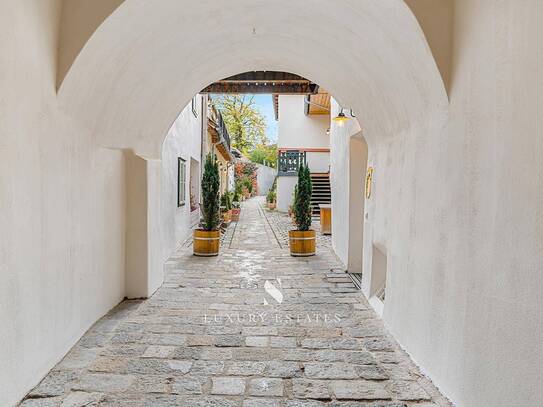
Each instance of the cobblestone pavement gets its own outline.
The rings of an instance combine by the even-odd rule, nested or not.
[[[230,230],[230,239],[224,240],[221,256],[214,258],[198,258],[191,255],[190,249],[182,248],[167,262],[165,283],[150,300],[142,301],[125,301],[94,325],[70,352],[29,395],[22,406],[90,406],[287,407],[351,407],[450,406],[429,380],[423,376],[388,334],[363,297],[354,287],[324,240],[319,241],[318,255],[311,258],[294,258],[289,255],[279,226],[289,222],[287,216],[263,210],[257,198],[244,203],[240,222]]]
[[[292,220],[287,214],[279,212],[275,210],[271,211],[267,209],[263,208],[266,219],[273,231],[281,247],[288,248],[289,242],[288,231],[294,228]],[[332,244],[330,235],[322,235],[321,233],[317,233],[317,243],[318,247],[327,250],[331,250]],[[320,232],[320,220],[317,218],[313,218],[312,228],[319,232]]]

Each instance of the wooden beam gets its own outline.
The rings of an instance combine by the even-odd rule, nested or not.
[[[273,94],[273,97],[272,95],[274,110],[275,120],[279,120],[279,95],[277,94]]]
[[[203,89],[200,93],[216,93],[257,94],[316,94],[318,91],[318,85],[311,83],[256,83],[246,82],[242,83],[220,82],[216,82]]]
[[[309,80],[298,75],[286,72],[274,71],[251,71],[229,77],[221,80],[221,81],[236,82],[246,82],[255,81],[259,82],[266,81],[281,81],[310,82]]]
[[[330,148],[314,148],[294,147],[280,147],[279,149],[278,147],[278,152],[296,151],[303,152],[328,153],[330,152]]]
[[[232,76],[218,81],[206,87],[200,93],[235,93],[242,94],[247,93],[260,94],[265,93],[288,94],[316,94],[319,90],[319,86],[309,80],[298,75],[285,72],[271,71],[253,71]]]

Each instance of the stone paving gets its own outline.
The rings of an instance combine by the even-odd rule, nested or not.
[[[221,254],[218,258],[198,258],[191,255],[190,248],[181,248],[166,264],[165,284],[147,301],[125,301],[94,325],[70,352],[28,396],[22,406],[99,406],[280,407],[395,407],[405,406],[432,407],[450,405],[416,367],[388,334],[365,300],[341,270],[341,266],[325,240],[319,240],[317,257],[293,259],[283,245],[277,225],[288,223],[287,216],[263,210],[259,199],[244,202],[240,223],[232,225],[229,239],[224,239]]]
[[[268,223],[272,229],[281,247],[288,249],[289,242],[288,231],[294,228],[292,220],[287,214],[279,212],[275,210],[271,211],[267,209],[263,208],[265,212],[265,216]],[[330,235],[322,235],[321,233],[317,233],[317,242],[318,246],[326,250],[326,251],[331,250],[332,244]],[[318,218],[313,218],[313,223],[312,227],[318,232],[320,232],[320,222]]]

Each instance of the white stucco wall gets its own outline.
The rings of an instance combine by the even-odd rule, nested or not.
[[[278,141],[278,148],[329,148],[329,136],[325,133],[329,126],[329,116],[314,116],[305,116],[305,95],[279,95]]]
[[[91,131],[69,118],[59,109],[55,87],[55,70],[60,2],[51,0],[27,2],[0,1],[0,144],[0,324],[0,406],[12,406],[54,366],[93,323],[123,299],[125,292],[125,162],[122,151],[97,146]]]
[[[351,137],[360,132],[360,125],[356,119],[352,119],[340,125],[335,122],[331,123],[330,132],[331,150],[330,181],[332,196],[332,243],[334,250],[347,269],[352,272],[360,272],[360,270],[348,267],[357,261],[358,257],[350,247],[351,229],[356,226],[351,224],[351,217],[350,213],[356,210],[351,200],[351,193],[356,193],[351,186],[351,167],[362,161],[366,164],[367,156],[353,157],[350,151]],[[331,105],[331,110],[334,117],[339,113],[339,104],[332,98]],[[361,259],[362,247],[361,241],[358,249]],[[362,231],[359,236],[362,237]]]
[[[289,205],[291,205],[293,200],[293,194],[295,186],[297,183],[298,177],[294,176],[278,176],[277,179],[277,201],[276,210],[283,212],[288,212]]]
[[[258,191],[259,195],[266,195],[269,191],[272,186],[277,174],[277,170],[273,168],[263,165],[257,163],[257,175]]]
[[[455,48],[448,118],[416,123],[386,140],[372,139],[368,164],[375,167],[373,195],[366,205],[368,216],[364,239],[364,292],[369,293],[368,273],[371,269],[373,244],[387,254],[387,292],[383,318],[396,338],[456,405],[469,407],[490,406],[502,407],[538,404],[541,381],[539,373],[543,358],[543,337],[541,288],[543,284],[543,226],[542,222],[543,178],[541,129],[543,121],[541,114],[543,84],[539,72],[543,62],[543,52],[538,39],[543,33],[539,20],[543,17],[543,5],[535,1],[477,2],[462,0],[456,2],[454,41]],[[336,215],[333,238],[338,252],[344,257],[345,239],[338,234],[339,221]],[[333,165],[344,158],[332,158]],[[344,198],[339,209],[346,210]]]
[[[228,170],[228,191],[233,192],[235,189],[235,167],[233,162],[231,162],[229,167]]]
[[[192,226],[199,221],[199,209],[191,213],[190,196],[190,182],[191,164],[200,167],[201,153],[202,119],[202,101],[201,97],[195,97],[197,116],[193,115],[191,102],[183,109],[172,126],[164,142],[162,156],[161,230],[162,242],[162,261],[166,260],[177,246],[190,236]],[[178,208],[177,203],[178,157],[186,161],[186,204]],[[200,168],[197,173],[201,174]]]
[[[324,152],[306,151],[306,161],[310,168],[311,172],[320,173],[325,173],[329,172],[330,168],[330,152]]]
[[[376,197],[369,216],[373,218],[375,241],[385,242],[390,252],[390,302],[385,307],[385,319],[398,339],[432,375],[450,397],[460,406],[494,405],[499,406],[540,404],[537,388],[541,388],[540,367],[543,362],[543,336],[541,288],[543,284],[543,185],[542,92],[541,67],[543,63],[542,34],[543,3],[536,1],[477,2],[461,0],[455,2],[454,64],[452,74],[449,118],[444,127],[438,123],[419,124],[408,133],[403,131],[392,142],[379,145],[374,156]]]

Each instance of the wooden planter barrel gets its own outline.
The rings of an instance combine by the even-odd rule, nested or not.
[[[219,255],[220,237],[220,231],[207,231],[198,229],[193,231],[193,254],[197,256],[210,257]]]
[[[303,257],[312,256],[316,254],[316,232],[313,230],[305,231],[291,230],[289,232],[289,236],[290,254],[295,257]]]

